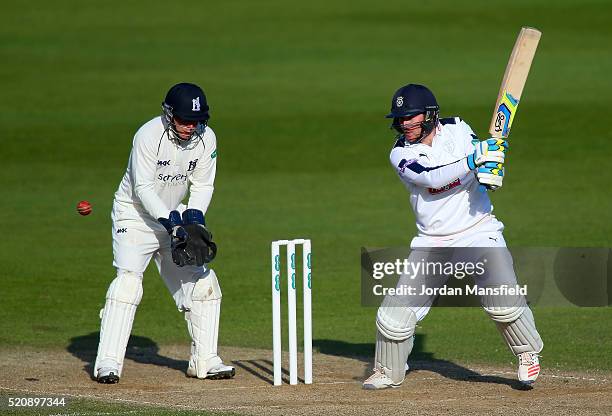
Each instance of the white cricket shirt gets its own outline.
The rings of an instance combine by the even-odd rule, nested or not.
[[[465,231],[491,216],[493,208],[486,192],[479,185],[474,173],[470,171],[464,158],[474,152],[474,142],[478,139],[468,124],[458,117],[440,119],[431,147],[425,144],[408,144],[403,138],[398,140],[390,154],[390,161],[402,181],[410,193],[410,203],[416,216],[416,225],[420,236],[447,236]]]
[[[166,230],[158,222],[157,218],[168,218],[170,211],[177,209],[189,191],[188,208],[200,209],[205,214],[213,194],[216,169],[216,137],[212,129],[207,126],[202,137],[192,139],[186,143],[178,143],[170,138],[161,117],[156,117],[143,125],[134,136],[133,144],[126,171],[116,193],[113,208],[113,221],[122,220],[133,220],[142,222],[155,231]]]

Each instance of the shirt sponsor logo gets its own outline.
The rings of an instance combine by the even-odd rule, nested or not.
[[[127,233],[127,228],[120,228],[116,230],[116,233],[119,234],[123,233]]]
[[[159,174],[157,178],[160,181],[166,183],[164,184],[184,183],[187,179],[187,175],[178,173],[180,174],[173,174],[175,175],[169,174]]]
[[[456,180],[442,187],[438,188],[429,188],[429,193],[433,195],[442,193],[454,188],[460,185],[461,183],[460,179],[456,179]]]
[[[158,160],[157,162],[157,166],[169,166],[171,162],[171,160]]]

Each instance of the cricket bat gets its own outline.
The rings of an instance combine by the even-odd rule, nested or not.
[[[514,46],[508,63],[505,72],[500,88],[489,130],[492,138],[507,138],[509,134],[536,50],[541,36],[541,32],[535,28],[527,27],[522,27]]]

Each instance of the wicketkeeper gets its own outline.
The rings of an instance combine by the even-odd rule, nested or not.
[[[107,291],[105,305],[101,312],[100,340],[93,375],[99,383],[117,383],[122,375],[124,357],[136,310],[143,295],[142,278],[148,263],[153,259],[179,310],[184,312],[192,342],[187,375],[203,379],[232,378],[235,373],[234,367],[225,365],[217,353],[218,327],[222,294],[216,274],[207,264],[215,258],[217,248],[205,223],[205,215],[213,194],[217,155],[216,136],[208,125],[209,109],[204,91],[195,84],[179,83],[169,90],[162,104],[162,114],[145,123],[136,133],[126,172],[115,195],[112,213],[113,251],[117,274]],[[189,198],[186,207],[182,202],[189,190]]]

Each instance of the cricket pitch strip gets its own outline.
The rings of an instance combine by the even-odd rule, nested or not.
[[[272,351],[229,347],[220,348],[221,356],[236,367],[236,378],[229,380],[199,380],[185,377],[187,346],[165,346],[158,349],[129,347],[121,382],[115,385],[101,385],[90,379],[90,368],[95,357],[95,351],[0,349],[0,396],[40,395],[48,394],[126,404],[143,405],[180,410],[201,410],[253,415],[349,415],[374,414],[407,415],[468,414],[507,415],[511,414],[564,415],[612,414],[612,374],[601,372],[585,373],[549,370],[543,360],[543,371],[533,390],[523,391],[519,389],[514,365],[503,368],[490,366],[457,364],[446,361],[410,361],[411,368],[401,388],[379,391],[363,391],[361,381],[370,374],[369,359],[350,358],[314,353],[314,385],[303,385],[301,367],[299,385],[273,386]],[[287,363],[283,360],[283,383],[288,381]]]

